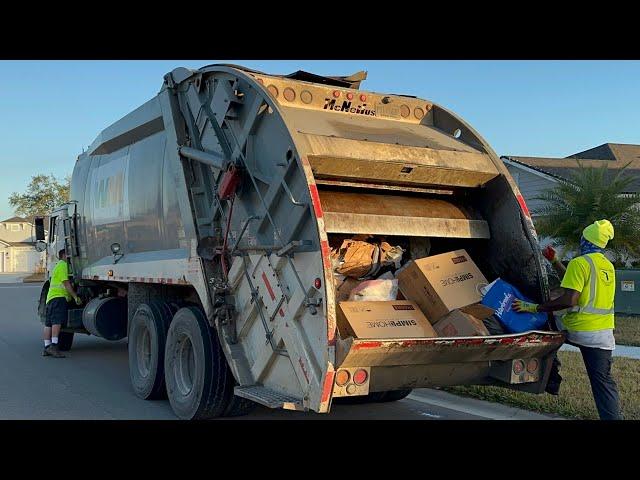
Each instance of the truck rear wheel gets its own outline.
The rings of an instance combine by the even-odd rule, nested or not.
[[[380,399],[376,400],[378,402],[388,402],[397,401],[403,399],[412,393],[412,389],[405,389],[401,390],[389,391],[385,392]]]
[[[131,321],[128,337],[128,352],[130,377],[133,390],[138,397],[149,400],[153,399],[166,398],[164,367],[164,358],[167,333],[171,319],[171,310],[166,303],[159,301],[152,301],[147,304],[143,302],[136,310]]]
[[[69,351],[72,345],[74,337],[74,332],[68,332],[60,331],[58,338],[58,349],[62,351]]]
[[[231,374],[215,330],[210,327],[201,309],[197,307],[186,307],[178,310],[173,318],[168,334],[165,357],[165,375],[168,397],[174,413],[181,419],[190,420],[199,420],[220,417],[226,413],[233,395],[233,384]]]
[[[256,403],[244,398],[234,395],[230,401],[228,406],[223,416],[226,417],[234,417],[247,415],[253,411],[257,407]]]

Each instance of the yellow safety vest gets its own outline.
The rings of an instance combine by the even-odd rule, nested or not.
[[[587,262],[589,268],[589,276],[580,295],[577,306],[569,309],[567,314],[562,318],[562,322],[569,331],[591,331],[615,328],[614,327],[615,269],[609,260],[602,254],[597,253],[580,256]]]

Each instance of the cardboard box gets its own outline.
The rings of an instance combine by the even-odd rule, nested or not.
[[[493,315],[496,312],[493,308],[486,306],[480,303],[476,303],[471,305],[459,308],[459,310],[470,315],[480,320],[483,320]]]
[[[456,337],[461,336],[465,337],[472,336],[486,336],[490,334],[482,321],[469,314],[456,309],[448,314],[437,322],[434,327],[439,337]]]
[[[478,303],[482,300],[479,288],[488,283],[485,277],[470,257],[465,250],[456,250],[448,253],[427,257],[410,262],[398,275],[399,287],[405,298],[415,302],[433,324],[453,310]]]
[[[433,338],[438,336],[431,324],[416,304],[410,301],[382,301],[372,302],[348,301],[338,303],[337,316],[338,327],[343,335],[359,338],[373,338],[377,339],[392,338]]]

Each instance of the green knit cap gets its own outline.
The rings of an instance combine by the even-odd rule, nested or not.
[[[614,227],[608,220],[604,219],[602,220],[598,220],[586,227],[583,231],[583,237],[590,242],[601,248],[605,248],[609,240],[614,239]]]

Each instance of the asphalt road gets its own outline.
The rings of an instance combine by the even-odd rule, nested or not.
[[[0,392],[0,419],[40,419],[175,420],[168,401],[145,401],[136,397],[130,387],[129,379],[126,341],[111,342],[90,336],[77,335],[71,350],[63,360],[42,356],[42,326],[36,314],[36,304],[42,284],[0,283]],[[249,416],[229,420],[270,419],[385,419],[408,420],[512,418],[545,418],[507,407],[454,397],[444,393],[425,389],[415,391],[411,396],[401,401],[383,404],[349,405],[334,405],[330,414],[324,415],[270,409],[259,407]]]

